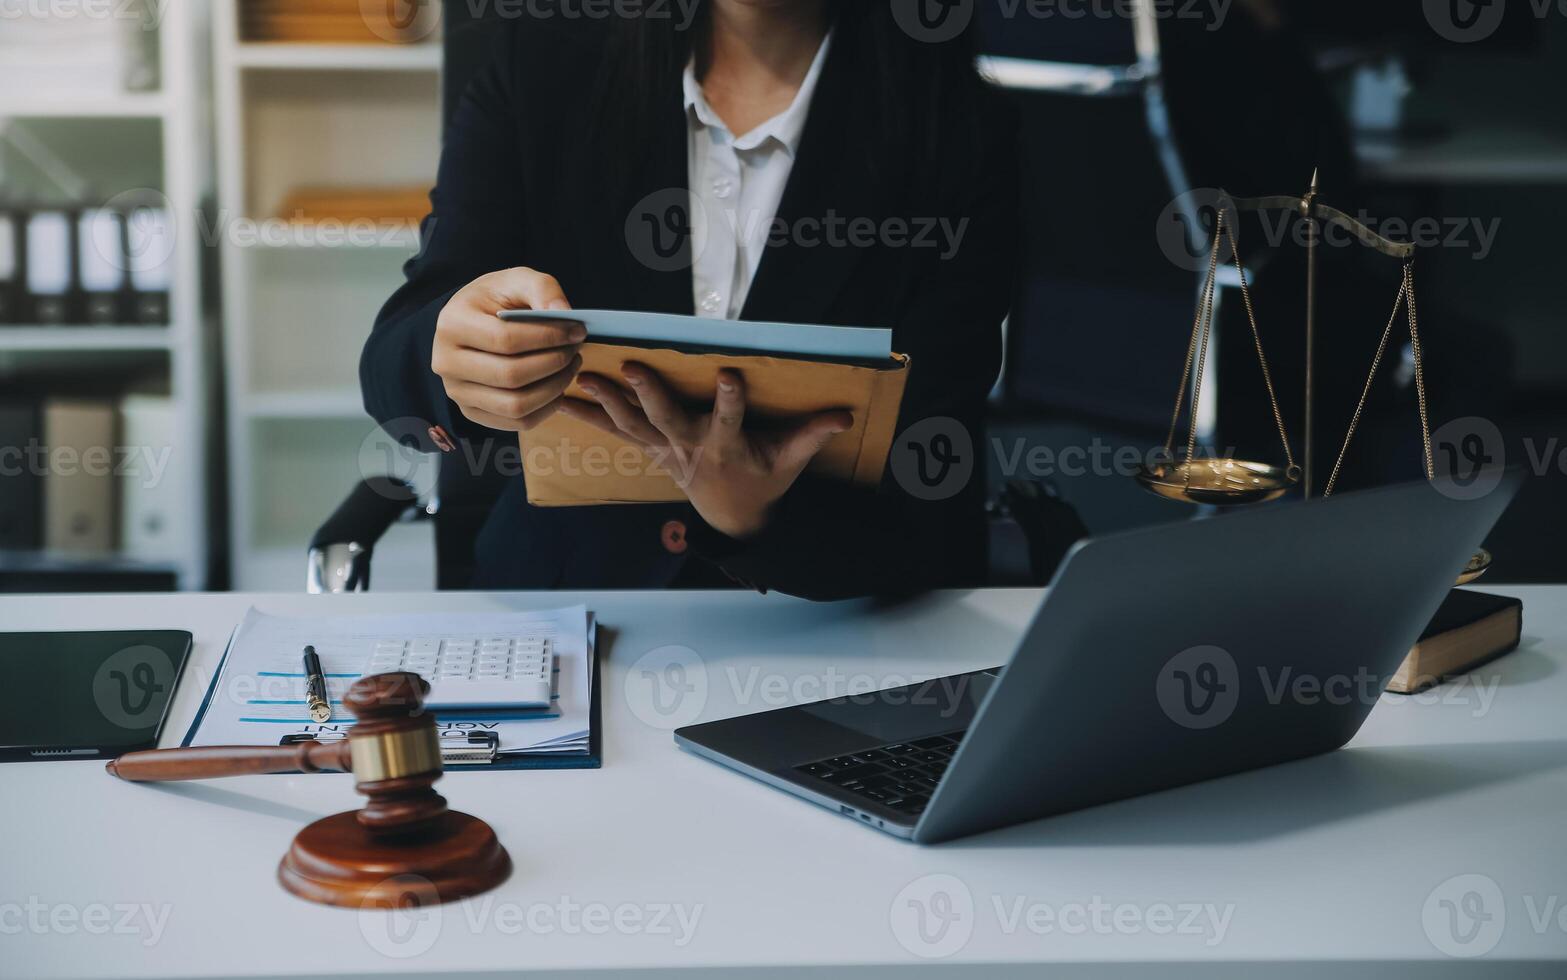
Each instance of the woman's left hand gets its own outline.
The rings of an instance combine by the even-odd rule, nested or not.
[[[766,527],[773,507],[833,435],[849,430],[854,422],[851,413],[841,410],[822,412],[775,431],[748,431],[744,425],[746,406],[744,381],[739,372],[726,369],[719,372],[713,412],[697,415],[685,410],[656,372],[636,362],[626,362],[621,370],[630,391],[603,375],[584,373],[577,378],[579,387],[596,400],[596,404],[568,398],[562,404],[561,412],[647,448],[667,448],[675,457],[675,477],[702,518],[715,529],[737,540],[754,536]]]

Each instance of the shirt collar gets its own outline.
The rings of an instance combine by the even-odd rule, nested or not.
[[[732,142],[737,150],[748,150],[760,146],[770,139],[778,141],[792,157],[796,154],[805,126],[814,92],[819,80],[832,38],[832,30],[824,38],[794,99],[788,108]],[[696,77],[694,59],[684,69],[682,81],[686,111],[694,126],[718,130],[728,134],[728,129],[708,103]]]

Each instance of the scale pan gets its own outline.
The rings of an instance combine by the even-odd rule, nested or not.
[[[1492,556],[1486,549],[1480,549],[1469,561],[1457,579],[1456,585],[1461,586],[1472,583],[1487,572],[1492,562]]]
[[[1137,474],[1138,481],[1147,489],[1165,498],[1184,502],[1225,506],[1266,502],[1280,498],[1299,483],[1299,472],[1259,462],[1222,458],[1197,458],[1188,463],[1157,462],[1143,466]]]

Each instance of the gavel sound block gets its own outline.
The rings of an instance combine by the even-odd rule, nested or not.
[[[362,678],[351,686],[343,701],[358,720],[345,741],[280,747],[202,747],[130,753],[107,764],[108,772],[128,781],[167,781],[274,772],[346,771],[354,773],[357,790],[369,798],[364,808],[318,820],[300,831],[279,866],[278,878],[285,889],[309,901],[338,906],[398,907],[446,902],[485,892],[503,882],[511,872],[511,860],[487,823],[475,817],[451,810],[432,786],[443,770],[434,718],[423,710],[428,684],[415,673],[391,673]]]

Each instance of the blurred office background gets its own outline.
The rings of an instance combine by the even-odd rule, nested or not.
[[[132,4],[0,2],[0,448],[31,449],[0,474],[0,591],[202,588],[299,591],[311,535],[360,479],[390,472],[429,490],[434,476],[363,415],[357,384],[358,352],[378,307],[399,281],[438,157],[444,103],[474,68],[486,32],[505,16],[564,15],[581,4],[330,0],[136,0]],[[996,500],[996,581],[1027,578],[1017,527],[1038,491],[1059,494],[1095,533],[1195,515],[1138,488],[1125,461],[1164,442],[1198,294],[1215,188],[1242,195],[1302,194],[1320,169],[1322,199],[1396,239],[1420,238],[1416,281],[1432,426],[1463,459],[1504,456],[1533,470],[1531,483],[1492,539],[1495,581],[1561,580],[1566,569],[1567,347],[1555,273],[1564,251],[1554,225],[1567,208],[1567,121],[1554,102],[1567,66],[1567,16],[1554,5],[1261,0],[1012,4],[957,2],[975,18],[988,71],[1018,102],[1024,123],[1027,243],[983,465]],[[1336,457],[1400,283],[1398,264],[1341,242],[1321,248],[1315,456],[1319,489]],[[1304,261],[1288,224],[1247,219],[1239,241],[1291,441],[1302,449]],[[1274,462],[1283,460],[1236,283],[1224,278],[1201,428],[1204,443]],[[1395,330],[1339,487],[1363,487],[1422,474],[1420,424],[1407,332]],[[431,521],[397,523],[375,550],[376,588],[430,588],[436,580]]]

